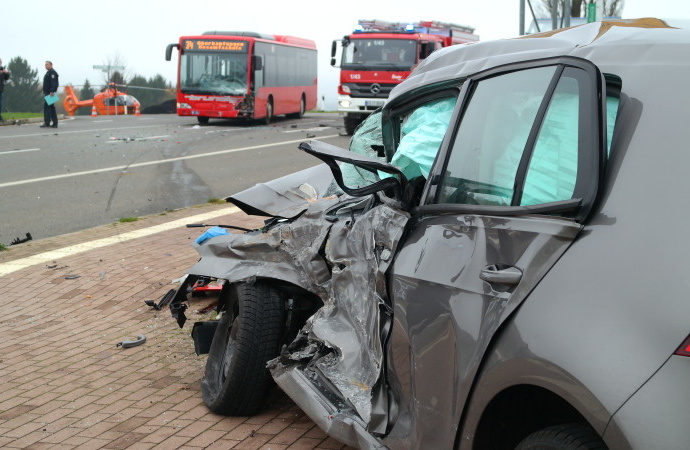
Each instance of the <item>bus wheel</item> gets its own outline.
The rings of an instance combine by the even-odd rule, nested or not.
[[[273,106],[272,101],[273,100],[269,99],[266,104],[266,115],[263,122],[267,125],[271,123],[273,116]]]
[[[306,106],[305,104],[305,100],[304,96],[303,96],[300,101],[300,108],[299,112],[295,113],[288,114],[287,117],[292,118],[299,119],[303,117],[305,113]]]
[[[198,119],[199,124],[208,124],[209,122],[209,117],[207,117],[197,116],[197,121]]]

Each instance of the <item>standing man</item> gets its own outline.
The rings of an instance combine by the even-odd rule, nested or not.
[[[56,96],[59,83],[58,78],[59,76],[54,69],[51,61],[46,61],[45,63],[46,73],[43,80],[43,92],[44,96]],[[44,98],[44,124],[40,125],[41,128],[50,127],[57,128],[58,124],[57,115],[54,102],[49,104]]]
[[[10,75],[8,71],[5,69],[7,68],[2,65],[2,61],[0,58],[0,121],[5,120],[2,118],[3,90],[4,92],[5,81],[9,80]]]

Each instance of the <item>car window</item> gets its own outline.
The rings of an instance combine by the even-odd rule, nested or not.
[[[592,126],[598,114],[593,72],[579,67],[554,65],[514,71],[482,79],[471,85],[465,108],[436,191],[436,203],[446,203],[491,206],[529,206],[568,201],[593,192],[586,186],[596,158],[596,126]],[[607,98],[607,121],[606,140],[610,144],[617,109],[617,98]]]
[[[551,66],[514,72],[480,81],[475,87],[458,129],[444,175],[441,180],[438,203],[464,203],[484,205],[510,205],[518,167],[540,105],[556,70],[556,66]]]
[[[522,196],[521,205],[532,205],[570,199],[573,195],[577,175],[578,153],[579,103],[578,83],[575,78],[563,77],[559,81],[550,103],[536,142],[530,162]]]
[[[390,163],[399,168],[408,180],[421,176],[427,178],[447,130],[457,98],[453,96],[439,99],[433,100],[418,107],[403,116],[400,131],[399,143]]]
[[[368,116],[356,129],[350,142],[349,151],[374,158],[379,158],[383,163],[385,160],[383,149],[383,143],[381,131],[381,110],[379,109]],[[372,184],[379,180],[379,177],[373,173],[357,167],[351,164],[342,164],[341,169],[344,181],[346,186],[354,188],[361,188]],[[337,187],[334,181],[333,186]]]

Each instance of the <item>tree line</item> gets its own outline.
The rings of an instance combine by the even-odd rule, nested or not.
[[[21,57],[14,57],[7,65],[7,69],[10,73],[10,79],[6,84],[3,97],[3,112],[22,112],[39,113],[43,111],[42,79],[38,76],[38,70],[34,69],[29,65],[27,60]],[[158,105],[175,98],[175,87],[159,74],[149,78],[136,74],[128,80],[119,72],[113,72],[110,81],[116,85],[117,89],[135,97],[140,102],[142,110],[148,107]],[[108,86],[93,86],[87,78],[81,86],[73,86],[76,94],[80,100],[90,99],[96,94],[105,90]],[[76,113],[80,115],[90,115],[91,111],[81,107]],[[59,103],[58,110],[62,108],[62,102]]]

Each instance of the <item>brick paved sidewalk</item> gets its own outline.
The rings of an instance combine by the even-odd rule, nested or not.
[[[145,299],[159,300],[197,259],[196,253],[189,244],[203,229],[179,227],[171,230],[107,245],[103,247],[33,265],[0,277],[3,292],[0,308],[0,448],[80,448],[145,449],[149,448],[324,449],[343,449],[344,445],[328,437],[288,398],[276,388],[267,410],[255,417],[227,417],[211,414],[202,402],[199,387],[206,356],[195,356],[189,325],[180,330],[167,309],[157,312],[143,303]],[[116,236],[194,215],[229,207],[225,204],[204,206],[145,218],[137,222],[105,226],[68,235],[13,246],[0,254],[0,265],[84,242]],[[261,219],[235,213],[217,218],[212,222],[254,227],[261,224]],[[117,343],[142,334],[148,339],[144,345],[126,349],[115,347]],[[188,314],[191,324],[199,317],[201,309],[213,299],[193,300]]]

